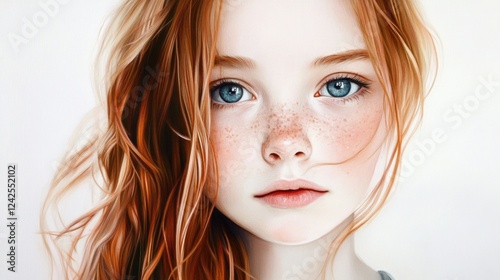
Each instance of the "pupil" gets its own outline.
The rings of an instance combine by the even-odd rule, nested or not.
[[[351,88],[350,81],[346,79],[340,79],[342,80],[338,80],[330,82],[327,86],[327,90],[330,95],[334,97],[343,97],[347,96],[350,91]]]
[[[221,98],[224,102],[231,103],[237,102],[241,99],[243,95],[243,91],[241,87],[237,85],[231,84],[228,84],[221,86],[219,90],[219,94]]]

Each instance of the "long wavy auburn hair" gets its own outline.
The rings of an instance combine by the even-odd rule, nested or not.
[[[107,26],[99,59],[104,71],[107,110],[104,130],[91,137],[84,147],[69,153],[55,176],[41,213],[42,232],[56,269],[67,279],[250,279],[247,249],[236,232],[234,224],[221,214],[204,194],[210,172],[217,174],[214,152],[210,143],[210,110],[209,77],[215,60],[218,23],[222,5],[221,0],[163,0],[141,1],[125,0]],[[395,181],[405,142],[413,126],[421,117],[429,59],[434,53],[433,41],[413,2],[409,0],[351,0],[375,70],[384,87],[388,120],[390,147],[385,173],[352,221],[331,245],[331,258],[346,238],[375,214],[385,202]],[[50,214],[62,212],[58,208],[65,195],[84,179],[96,177],[95,186],[101,193],[99,201],[86,213],[54,230]]]

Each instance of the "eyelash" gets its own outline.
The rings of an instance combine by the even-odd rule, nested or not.
[[[358,74],[348,73],[344,73],[342,74],[335,74],[327,79],[321,83],[321,87],[314,93],[315,97],[320,97],[321,96],[316,96],[322,88],[332,81],[343,79],[346,79],[350,81],[359,85],[360,89],[356,92],[350,96],[345,98],[341,98],[329,97],[337,102],[339,102],[343,105],[350,102],[358,100],[363,96],[370,93],[370,87],[371,83],[367,79],[361,78]],[[210,93],[215,89],[226,83],[236,84],[246,90],[246,87],[240,82],[236,80],[228,79],[222,79],[215,82],[209,89]],[[229,109],[234,107],[238,105],[238,102],[234,103],[221,103],[212,101],[212,109]]]
[[[238,103],[220,103],[212,102],[212,109],[230,109],[235,107]]]
[[[322,88],[331,82],[337,80],[346,79],[350,81],[359,85],[360,89],[349,97],[341,98],[337,98],[331,97],[335,102],[339,102],[343,105],[350,102],[358,100],[365,95],[370,93],[370,88],[371,84],[369,80],[362,78],[357,74],[353,73],[344,73],[340,74],[334,74],[326,79],[325,81],[320,83],[321,86],[319,88],[315,93],[315,97],[320,97],[322,95],[316,96]]]
[[[211,96],[212,91],[218,87],[222,86],[223,84],[228,83],[235,84],[245,89],[246,91],[246,87],[240,82],[236,80],[228,79],[223,79],[216,81],[212,86],[211,84],[209,91]],[[213,109],[229,109],[234,107],[238,105],[238,102],[234,103],[220,103],[212,101],[211,103]]]

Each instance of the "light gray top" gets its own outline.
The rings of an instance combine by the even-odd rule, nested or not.
[[[388,273],[384,271],[378,271],[382,278],[382,280],[394,280],[392,276]]]

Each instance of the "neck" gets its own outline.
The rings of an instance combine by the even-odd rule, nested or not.
[[[251,274],[256,279],[260,280],[275,279],[298,279],[302,280],[325,279],[333,279],[337,280],[354,279],[379,280],[380,278],[377,272],[370,268],[356,256],[354,248],[354,243],[352,235],[345,240],[339,248],[334,258],[335,262],[329,256],[330,246],[332,242],[352,219],[348,219],[331,232],[319,239],[315,241],[300,245],[285,245],[273,243],[263,240],[250,233],[243,231],[243,236],[248,249],[250,262]]]

